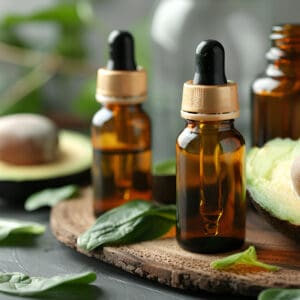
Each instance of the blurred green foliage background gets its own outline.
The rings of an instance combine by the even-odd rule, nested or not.
[[[86,36],[91,32],[107,37],[110,31],[101,20],[95,14],[94,6],[96,1],[82,0],[58,0],[52,2],[51,6],[25,14],[7,14],[0,21],[0,116],[13,113],[29,112],[46,114],[66,126],[69,122],[72,127],[88,125],[92,116],[99,108],[99,104],[95,100],[96,71],[100,66],[100,62],[91,60],[89,56],[89,45],[86,41]],[[124,28],[132,31],[136,39],[137,57],[138,63],[146,67],[149,72],[150,62],[150,55],[149,51],[150,37],[144,32],[147,32],[148,20],[142,19],[131,28]],[[29,25],[39,27],[50,25],[55,27],[56,34],[55,40],[50,43],[39,40],[29,40],[21,29]],[[104,60],[107,56],[107,47],[100,50]]]

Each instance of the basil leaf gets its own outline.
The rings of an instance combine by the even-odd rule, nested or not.
[[[110,210],[103,214],[96,220],[96,224],[98,224],[98,230],[103,230],[107,228],[117,227],[142,215],[154,208],[155,206],[154,204],[148,201],[137,200],[133,200],[116,208]]]
[[[238,253],[216,260],[211,263],[211,267],[215,269],[224,269],[229,268],[237,264],[241,264],[260,267],[265,269],[269,271],[275,271],[279,270],[279,267],[263,263],[257,260],[256,250],[255,250],[254,246],[250,246],[249,248],[242,252]]]
[[[25,203],[25,210],[30,211],[32,211],[42,207],[47,206],[51,207],[61,201],[69,198],[75,196],[78,192],[78,187],[75,185],[68,185],[63,187],[50,189],[46,189],[33,194],[28,198],[27,199]]]
[[[154,166],[153,170],[153,174],[156,175],[175,175],[176,173],[176,162],[173,158],[173,160],[169,160],[162,162],[159,163]]]
[[[25,234],[26,235],[39,235],[45,232],[45,226],[35,222],[29,222],[11,219],[5,219],[1,218],[0,221],[0,241],[6,239],[10,234],[17,235],[15,234],[21,235]]]
[[[176,217],[176,209],[175,205],[165,205],[157,206],[147,201],[135,200],[113,209],[100,216],[92,227],[78,237],[77,243],[78,247],[88,251],[107,245],[117,245],[133,243],[157,238],[169,231],[171,227],[175,225]]]
[[[16,272],[11,273],[0,273],[0,291],[8,294],[15,295],[23,296],[36,295],[40,294],[50,289],[66,284],[88,284],[96,280],[96,274],[93,272],[87,272],[79,274],[71,274],[55,276],[50,278],[36,277],[31,277],[27,275]]]
[[[88,251],[91,251],[99,247],[106,245],[113,245],[118,243],[122,244],[122,241],[126,240],[126,237],[131,235],[134,229],[141,221],[141,219],[137,218],[110,230],[102,231],[97,228],[96,224],[89,230],[84,233],[77,238],[77,243],[78,247]]]
[[[116,244],[120,244],[120,242],[123,244],[135,243],[144,241],[151,240],[158,238],[162,236],[166,233],[175,225],[175,221],[165,218],[160,217],[156,215],[153,215],[149,216],[144,216],[136,226],[134,230],[129,236],[125,237],[125,241],[120,241]]]
[[[300,298],[300,289],[286,289],[274,288],[270,288],[272,289],[267,289],[261,292],[258,297],[258,300],[299,300]]]
[[[153,214],[156,216],[160,216],[160,217],[168,219],[175,222],[176,220],[176,205],[161,205],[156,207],[155,207],[147,212],[146,215],[150,215]]]
[[[116,245],[128,244],[150,240],[157,238],[163,235],[168,232],[175,223],[167,219],[155,216],[147,216],[143,217],[139,217],[136,219],[128,222],[118,227],[113,230],[105,232],[100,232],[95,229],[80,236],[77,242],[78,246],[83,249],[90,251],[102,246],[109,245],[111,246]]]

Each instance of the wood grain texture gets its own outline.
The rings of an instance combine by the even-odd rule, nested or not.
[[[283,267],[277,272],[270,272],[254,269],[240,268],[228,271],[218,271],[210,268],[210,262],[227,254],[207,255],[190,253],[178,247],[175,238],[167,238],[118,247],[108,247],[88,253],[76,248],[76,240],[79,235],[93,224],[95,220],[92,209],[91,191],[87,189],[82,192],[80,197],[60,203],[52,209],[50,222],[52,230],[57,239],[66,245],[84,254],[114,265],[126,271],[157,282],[176,288],[194,290],[204,290],[216,293],[227,293],[254,296],[264,289],[271,287],[300,287],[300,246],[274,230],[252,211],[248,211],[246,247],[250,244],[255,246],[260,260],[269,263],[275,264]]]

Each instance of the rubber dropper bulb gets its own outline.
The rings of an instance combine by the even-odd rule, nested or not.
[[[225,52],[222,44],[215,40],[207,40],[200,42],[196,49],[196,69],[193,80],[193,84],[200,85],[218,85],[227,84],[227,80],[225,74],[225,69],[224,65],[225,57]]]
[[[107,70],[121,70],[132,71],[137,69],[135,61],[134,46],[134,41],[133,37],[129,32],[125,31],[114,30],[110,34],[108,38],[109,52],[110,57],[107,63]]]

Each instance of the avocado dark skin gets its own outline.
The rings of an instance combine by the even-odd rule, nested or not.
[[[18,181],[0,181],[0,198],[6,201],[10,205],[16,206],[17,205],[23,205],[25,199],[35,192],[45,189],[58,187],[70,184],[86,185],[90,183],[91,179],[90,173],[90,169],[86,169],[79,172],[65,176],[54,178],[44,179],[38,180]]]
[[[300,241],[300,226],[295,225],[287,221],[279,219],[273,216],[267,211],[263,208],[251,197],[250,192],[249,195],[249,199],[250,197],[251,202],[257,211],[273,228],[282,233],[282,234],[295,241]]]

